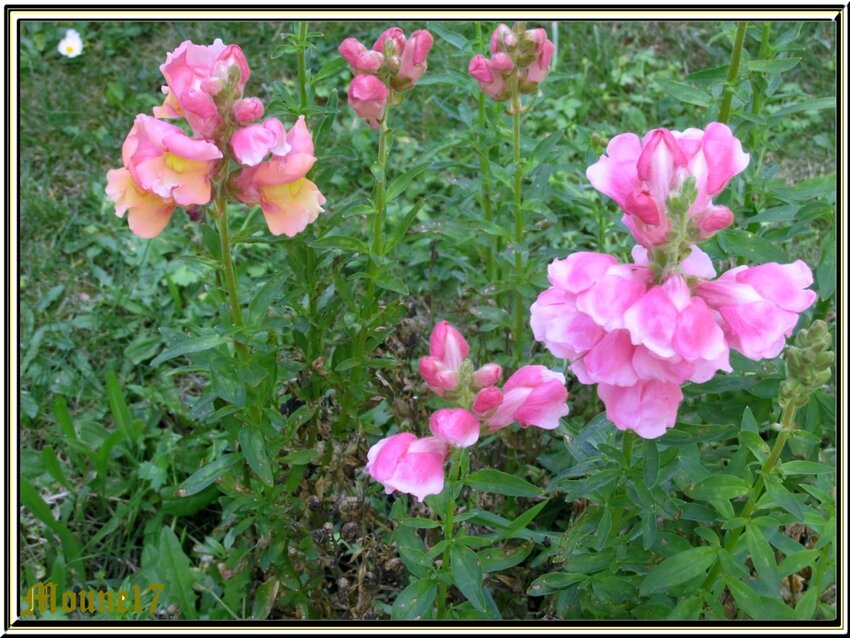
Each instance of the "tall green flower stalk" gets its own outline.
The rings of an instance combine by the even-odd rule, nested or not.
[[[733,95],[733,90],[739,71],[743,48],[747,27],[747,21],[740,21],[737,26],[736,35],[729,67],[726,82],[723,88],[723,98],[718,117],[718,121],[724,123],[728,123],[731,113],[731,107]]]
[[[487,128],[486,95],[481,91],[478,98],[478,151],[481,176],[481,205],[484,219],[489,225],[493,221],[491,175],[489,153],[483,142],[484,132]],[[496,255],[501,251],[501,238],[497,236],[495,247],[492,243],[488,243],[485,260],[488,280],[494,282],[497,278],[497,272]],[[483,37],[482,24],[476,21],[476,30],[477,40],[481,49],[486,43]]]
[[[516,86],[512,93],[511,102],[513,161],[514,172],[513,189],[514,229],[514,260],[515,284],[513,313],[514,317],[514,354],[517,364],[522,361],[525,342],[525,322],[526,316],[524,299],[521,290],[521,284],[524,279],[524,270],[522,249],[524,225],[522,203],[522,193],[523,167],[521,153],[521,116],[522,108],[517,77],[514,81]]]

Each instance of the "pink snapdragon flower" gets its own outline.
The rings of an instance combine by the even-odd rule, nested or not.
[[[813,282],[811,270],[803,261],[798,260],[790,264],[769,263],[753,267],[741,266],[728,271],[716,280],[700,284],[697,288],[697,293],[722,318],[719,322],[731,347],[753,360],[777,357],[784,347],[786,338],[792,335],[800,313],[809,308],[816,299],[816,292],[807,289]]]
[[[814,301],[814,292],[804,289],[812,283],[811,272],[803,262],[737,268],[710,282],[716,274],[707,255],[692,244],[690,254],[679,265],[680,272],[657,284],[647,264],[646,249],[634,249],[635,264],[621,264],[609,254],[577,253],[549,265],[550,288],[541,294],[531,308],[531,324],[534,336],[556,356],[570,360],[571,369],[582,384],[598,384],[599,397],[605,402],[609,418],[619,429],[632,429],[645,438],[656,438],[675,425],[678,405],[683,397],[679,386],[685,382],[704,383],[721,370],[731,372],[728,353],[731,346],[753,359],[776,356],[796,324],[798,315]]]
[[[372,74],[378,71],[384,63],[384,57],[381,51],[371,50],[354,38],[347,38],[338,46],[338,51],[349,64],[355,74]]]
[[[387,494],[397,491],[412,494],[421,502],[429,495],[439,494],[444,488],[444,462],[449,450],[449,445],[444,441],[434,437],[419,439],[411,433],[400,433],[380,440],[368,450],[366,469],[372,477],[383,485]]]
[[[151,192],[164,199],[172,199],[180,206],[208,204],[211,197],[211,176],[215,172],[218,160],[224,156],[213,143],[203,140],[189,138],[180,128],[141,113],[137,118],[122,147],[123,163],[140,189]]]
[[[439,439],[454,447],[462,448],[471,446],[478,440],[480,432],[480,424],[475,415],[462,408],[436,410],[432,415],[429,423],[432,434]]]
[[[360,118],[369,124],[372,129],[377,129],[383,119],[389,91],[384,83],[377,77],[373,75],[356,75],[348,88],[348,100],[349,104]]]
[[[475,414],[482,418],[486,418],[492,415],[493,411],[500,405],[504,399],[502,391],[495,386],[488,386],[478,391],[473,402],[472,409]]]
[[[429,355],[421,358],[419,362],[419,371],[432,391],[443,397],[447,391],[454,390],[458,385],[460,368],[463,361],[469,354],[469,346],[462,334],[446,321],[440,321],[434,328],[430,337],[430,348]]]
[[[391,82],[394,89],[402,91],[413,86],[427,70],[427,57],[433,45],[433,36],[426,30],[418,30],[413,33],[405,43],[399,57],[399,65],[397,73]]]
[[[492,430],[499,429],[517,421],[524,427],[531,425],[545,429],[554,429],[558,427],[561,418],[570,412],[566,404],[567,394],[564,375],[539,365],[527,365],[516,371],[506,382],[502,390],[503,398],[493,414],[486,421]]]
[[[691,241],[702,241],[733,222],[733,214],[729,209],[712,203],[711,198],[722,191],[731,178],[743,171],[749,163],[749,154],[743,152],[740,142],[725,124],[713,122],[703,130],[690,128],[682,132],[654,128],[641,139],[631,133],[618,134],[609,143],[605,155],[587,169],[587,176],[593,187],[613,199],[624,212],[623,221],[640,245],[650,248],[666,242],[672,224],[687,224],[686,233]],[[679,196],[688,180],[693,180],[696,193],[692,201],[685,202],[687,209],[686,220],[671,219],[671,198]]]
[[[315,162],[314,147],[311,135],[305,124],[304,116],[300,116],[294,126],[286,133],[282,123],[275,118],[269,118],[262,124],[253,124],[237,131],[232,138],[231,145],[237,160],[245,166],[236,179],[237,197],[246,204],[260,204],[269,229],[275,235],[284,234],[291,237],[303,231],[307,225],[315,221],[326,200],[316,185],[305,177]],[[270,153],[271,157],[266,161],[262,161]]]
[[[491,60],[482,55],[476,55],[470,60],[468,71],[479,83],[480,87],[488,96],[497,101],[509,100],[514,92],[525,93],[533,92],[549,73],[555,45],[548,39],[545,29],[539,28],[526,30],[524,25],[518,24],[511,29],[504,24],[499,24],[492,34],[490,42]]]
[[[197,136],[208,138],[214,137],[223,120],[216,101],[220,93],[232,102],[241,97],[243,89],[250,76],[250,70],[241,48],[236,45],[226,45],[217,38],[211,46],[197,45],[187,40],[172,52],[168,53],[166,61],[160,68],[167,84],[162,88],[167,97],[163,105],[154,109],[154,116],[161,118],[174,118],[185,117]]]

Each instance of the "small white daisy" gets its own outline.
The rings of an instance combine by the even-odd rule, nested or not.
[[[58,46],[58,50],[60,54],[66,57],[73,58],[78,56],[82,53],[83,47],[83,42],[78,32],[73,29],[68,29],[65,34],[65,36],[60,42]]]

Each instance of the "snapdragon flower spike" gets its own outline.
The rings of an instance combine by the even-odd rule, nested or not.
[[[435,437],[430,437],[419,439],[411,433],[401,433],[379,440],[368,452],[366,469],[372,477],[383,485],[387,494],[397,491],[414,495],[420,503],[429,495],[439,494],[444,488],[444,462],[450,450],[449,445],[444,441]]]
[[[620,429],[632,429],[645,438],[656,438],[675,425],[678,407],[682,399],[681,383],[705,383],[720,370],[731,372],[729,353],[730,346],[755,359],[777,355],[795,326],[799,314],[814,302],[814,292],[804,289],[812,283],[811,272],[803,262],[737,268],[710,282],[716,274],[707,255],[691,244],[689,256],[678,265],[681,273],[672,275],[660,284],[654,284],[644,248],[633,251],[636,264],[621,264],[609,254],[577,253],[549,265],[549,280],[552,286],[541,294],[531,308],[531,324],[535,339],[542,342],[555,356],[570,360],[570,367],[582,384],[596,384],[611,421]]]
[[[570,412],[566,404],[567,394],[564,375],[539,365],[529,365],[519,369],[507,380],[502,389],[502,400],[491,416],[485,420],[492,430],[496,430],[518,421],[523,428],[532,425],[545,429],[554,429],[558,427],[561,418]]]
[[[655,128],[640,138],[631,132],[617,135],[608,144],[605,155],[587,169],[587,177],[595,188],[615,201],[624,212],[623,221],[639,244],[649,248],[666,243],[673,229],[692,242],[703,241],[733,222],[733,214],[728,208],[713,204],[711,198],[720,193],[732,177],[740,173],[749,165],[749,154],[743,152],[741,144],[724,123],[712,122],[703,130],[691,128],[681,132]],[[691,179],[695,189],[695,196],[684,204],[687,211],[685,220],[671,217],[672,199],[683,194],[683,189]]]
[[[512,29],[500,23],[491,36],[490,45],[491,59],[476,54],[470,61],[468,71],[479,83],[480,87],[488,96],[497,101],[504,101],[510,99],[514,91],[514,85],[520,93],[529,93],[537,90],[538,86],[548,75],[554,53],[554,45],[548,38],[545,30],[540,28],[526,30],[525,25],[519,22]]]
[[[462,334],[446,321],[440,321],[434,328],[430,337],[429,350],[429,355],[421,358],[419,362],[419,371],[431,390],[442,396],[458,387],[461,364],[469,354],[469,346]]]
[[[159,67],[167,83],[162,89],[166,96],[163,105],[154,109],[154,115],[159,118],[185,118],[195,133],[200,137],[212,139],[224,121],[217,103],[221,96],[231,104],[241,98],[243,89],[250,76],[250,70],[241,48],[236,45],[226,45],[217,38],[211,46],[197,45],[187,40],[167,55],[166,62]]]
[[[381,33],[371,50],[354,38],[347,38],[338,46],[338,51],[349,64],[355,76],[348,88],[348,101],[359,117],[365,121],[375,130],[381,122],[391,91],[401,93],[411,89],[427,69],[427,57],[433,45],[433,36],[426,30],[417,30],[407,39],[400,27],[392,27]]]

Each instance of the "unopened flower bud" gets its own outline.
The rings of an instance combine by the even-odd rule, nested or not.
[[[473,378],[474,386],[477,388],[483,388],[494,385],[496,383],[501,379],[502,373],[502,367],[494,363],[489,363],[484,365],[474,372]]]
[[[254,97],[238,99],[233,105],[233,115],[239,124],[245,125],[263,116],[264,112],[264,107],[262,101],[258,98]]]

